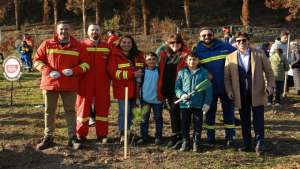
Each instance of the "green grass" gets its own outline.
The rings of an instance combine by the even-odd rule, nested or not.
[[[210,147],[203,145],[200,153],[186,152],[182,153],[175,150],[170,150],[163,146],[156,146],[152,144],[140,147],[134,146],[130,148],[130,159],[123,161],[123,148],[120,144],[111,143],[107,145],[102,145],[95,140],[95,129],[91,128],[88,142],[83,150],[75,151],[66,147],[67,134],[62,105],[60,100],[57,114],[55,136],[56,147],[40,152],[33,150],[39,139],[43,136],[44,120],[43,108],[38,106],[43,104],[43,99],[38,84],[39,72],[32,73],[24,73],[20,81],[14,82],[13,101],[13,106],[10,106],[10,92],[11,82],[5,81],[1,72],[0,79],[0,168],[38,168],[42,169],[49,168],[62,168],[66,169],[85,168],[173,168],[242,168],[300,168],[300,109],[300,97],[292,93],[289,95],[289,99],[278,114],[274,114],[270,108],[266,109],[265,120],[266,154],[261,157],[256,157],[255,153],[242,153],[238,152],[234,149],[224,149],[222,145],[224,134],[223,130],[217,130],[217,139],[220,140],[214,147]],[[118,138],[117,131],[117,104],[112,104],[110,116],[110,136],[115,142]],[[164,111],[164,136],[170,136],[170,122],[168,113]],[[240,128],[237,128],[237,147],[242,145]],[[153,135],[154,121],[151,119],[151,129],[150,134]],[[203,141],[206,139],[205,130],[202,134]],[[220,123],[221,115],[219,112],[218,117],[218,123]]]

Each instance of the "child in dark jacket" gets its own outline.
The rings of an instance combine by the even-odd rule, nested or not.
[[[159,73],[157,65],[158,59],[157,55],[152,52],[146,55],[145,54],[145,59],[146,67],[144,71],[144,76],[142,82],[141,92],[142,104],[144,106],[148,106],[148,110],[145,115],[144,117],[144,121],[142,122],[140,126],[140,130],[142,138],[137,142],[140,143],[144,143],[148,142],[148,136],[149,120],[151,108],[152,108],[154,115],[156,129],[155,136],[155,144],[157,145],[161,144],[162,140],[163,119],[162,114],[162,102],[158,100],[157,94],[158,88],[157,90],[158,85]]]
[[[183,142],[180,151],[185,151],[189,149],[190,145],[190,135],[189,133],[191,120],[191,116],[193,116],[193,123],[194,128],[193,141],[193,151],[197,152],[199,147],[202,127],[203,112],[205,113],[209,110],[212,99],[212,89],[211,84],[208,80],[208,71],[204,68],[198,65],[199,61],[197,57],[193,55],[189,55],[186,60],[187,67],[183,68],[178,74],[175,86],[175,90],[176,96],[183,100],[179,102],[181,119]],[[205,81],[207,81],[205,86],[202,91],[197,90],[196,86]],[[199,91],[189,96],[188,94],[196,90]]]

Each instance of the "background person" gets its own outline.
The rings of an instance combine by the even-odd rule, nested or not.
[[[33,67],[31,66],[33,66],[32,59],[32,51],[33,53],[32,47],[28,45],[26,41],[22,41],[20,46],[17,49],[18,53],[19,52],[21,60],[22,60],[23,64],[27,65],[26,66],[25,68],[28,69],[29,72],[31,72]]]

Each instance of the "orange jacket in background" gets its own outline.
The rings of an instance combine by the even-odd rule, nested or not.
[[[121,49],[120,49],[116,47],[112,51],[112,55],[109,60],[109,64],[108,64],[107,68],[112,80],[113,92],[114,98],[117,99],[125,99],[125,87],[128,87],[128,98],[135,98],[137,97],[136,80],[134,73],[136,71],[143,68],[145,66],[143,53],[141,53],[135,58],[134,63],[129,60],[126,55],[123,54]]]
[[[61,46],[56,36],[54,38],[46,40],[42,43],[38,49],[34,58],[34,67],[42,73],[41,83],[40,88],[44,90],[65,91],[78,91],[78,75],[88,71],[89,66],[86,55],[86,51],[78,41],[72,37],[70,37],[70,43],[66,44],[65,46]],[[62,75],[56,79],[50,78],[49,73],[54,70],[57,71]],[[74,75],[67,77],[61,71],[65,69],[72,69]]]

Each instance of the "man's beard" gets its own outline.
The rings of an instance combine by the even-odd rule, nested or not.
[[[92,38],[92,40],[96,41],[99,40],[99,35],[93,35]]]

